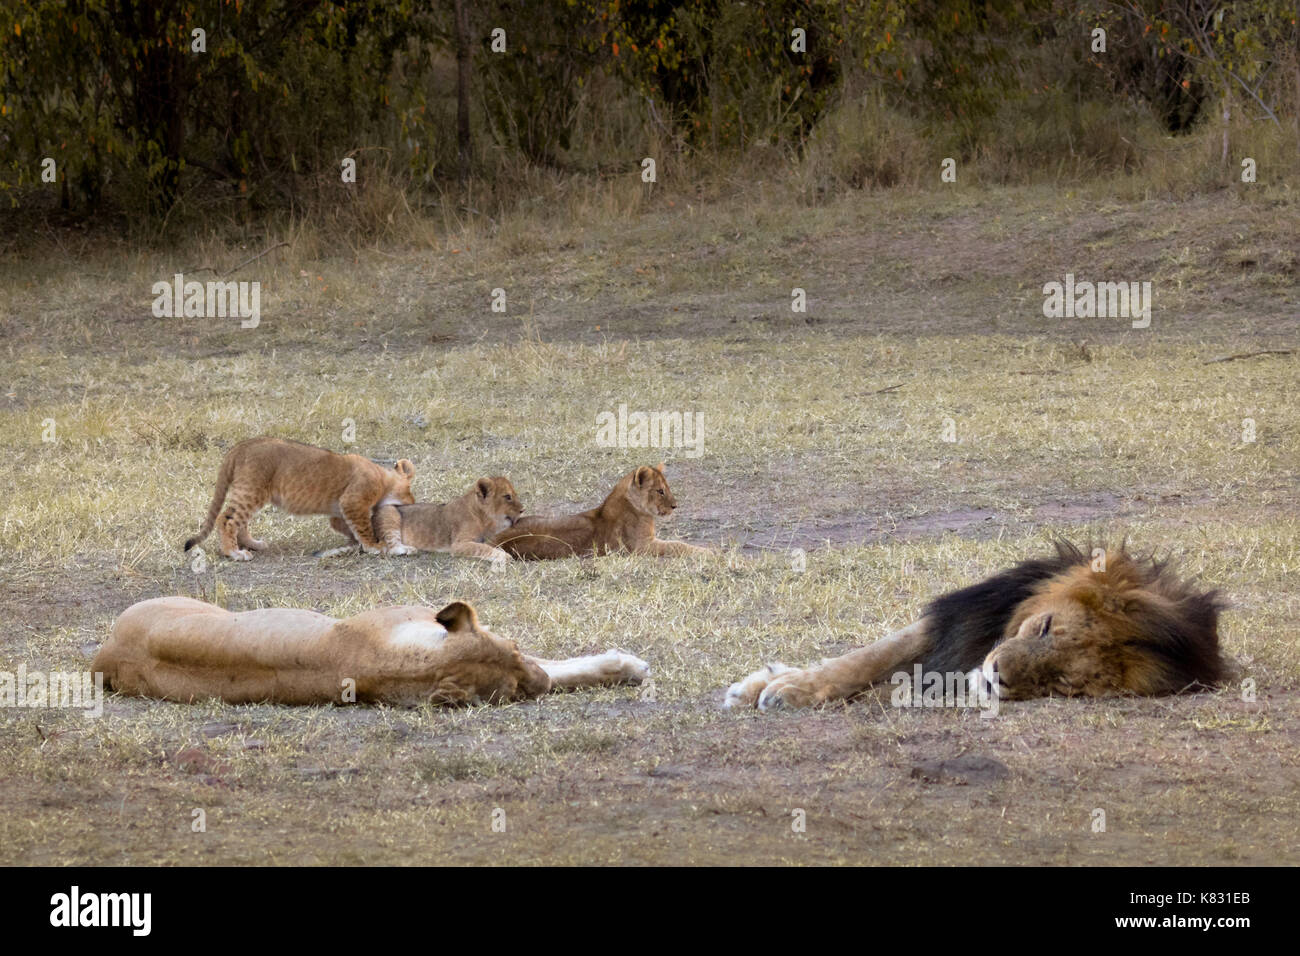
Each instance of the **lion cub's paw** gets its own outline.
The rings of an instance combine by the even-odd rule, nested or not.
[[[237,561],[247,561],[252,560],[253,555],[250,551],[243,549],[237,549],[226,555],[229,559]]]
[[[760,695],[773,679],[793,669],[781,663],[771,663],[740,681],[732,684],[727,690],[723,704],[723,708],[750,708],[756,706]]]
[[[417,548],[403,544],[383,546],[377,553],[386,556],[406,556],[418,553]]]

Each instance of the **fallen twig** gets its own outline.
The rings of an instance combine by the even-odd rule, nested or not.
[[[1203,362],[1202,364],[1205,365],[1255,357],[1265,355],[1286,355],[1293,354],[1293,349],[1263,349],[1260,350],[1223,356]]]

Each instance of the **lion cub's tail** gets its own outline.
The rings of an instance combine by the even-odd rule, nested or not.
[[[225,458],[219,471],[212,501],[205,520],[198,534],[185,541],[183,550],[187,552],[194,546],[201,542],[212,530],[225,498],[234,470],[234,453]]]

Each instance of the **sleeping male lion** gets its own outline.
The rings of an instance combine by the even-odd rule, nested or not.
[[[664,464],[641,466],[623,477],[599,507],[578,514],[560,517],[524,516],[489,542],[519,559],[554,559],[622,551],[660,556],[675,556],[712,553],[709,549],[679,541],[662,540],[656,537],[655,518],[669,516],[677,505],[663,472]]]
[[[1160,695],[1221,682],[1228,668],[1220,652],[1216,621],[1223,605],[1215,591],[1203,592],[1174,576],[1166,563],[1132,557],[1124,549],[1100,551],[1101,565],[1067,542],[1056,543],[1056,556],[1026,561],[974,585],[939,597],[930,603],[918,621],[872,644],[800,671],[775,663],[730,686],[726,694],[725,707],[758,707],[759,711],[806,707],[853,696],[898,671],[919,663],[926,672],[967,674],[972,690],[1006,699],[1024,699],[1054,694],[1100,696],[1124,693]]]
[[[340,620],[307,609],[273,608],[233,612],[191,598],[175,596],[142,601],[123,611],[91,664],[92,671],[104,673],[105,683],[118,693],[186,702],[215,697],[230,703],[274,702],[283,704],[380,703],[411,705],[427,700],[444,705],[524,699],[563,689],[639,682],[649,676],[646,662],[613,649],[603,654],[555,661],[524,655],[513,641],[498,637],[480,625],[474,607],[457,600],[438,611],[416,606],[378,608]]]

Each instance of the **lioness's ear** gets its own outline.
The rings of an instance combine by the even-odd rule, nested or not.
[[[450,632],[465,630],[475,630],[479,627],[476,612],[472,606],[463,602],[457,601],[449,604],[437,613],[436,620],[440,623]]]
[[[485,499],[490,495],[492,487],[490,480],[486,478],[480,478],[476,483],[475,487],[480,497]]]
[[[406,459],[399,459],[395,465],[395,470],[400,474],[408,478],[414,478],[415,470],[412,462]]]

